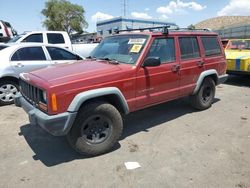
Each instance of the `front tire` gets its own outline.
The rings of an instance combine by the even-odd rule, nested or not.
[[[108,103],[102,102],[92,102],[82,107],[78,114],[74,123],[71,129],[67,135],[67,139],[70,145],[78,152],[84,155],[90,156],[94,156],[102,154],[107,152],[111,150],[117,142],[120,137],[122,133],[123,127],[123,123],[122,118],[118,110],[112,105]]]
[[[0,83],[0,106],[13,104],[14,102],[14,98],[17,93],[18,93],[19,89],[18,84],[16,82],[8,80],[1,80]]]
[[[214,80],[210,77],[208,77],[204,79],[202,85],[201,85],[199,90],[198,91],[195,95],[190,96],[191,106],[199,110],[203,110],[207,109],[211,106],[214,99],[215,93],[215,84]]]

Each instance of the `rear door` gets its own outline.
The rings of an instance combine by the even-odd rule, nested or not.
[[[50,61],[46,59],[46,57],[42,47],[24,47],[15,51],[13,55],[11,56],[10,61],[10,62],[16,74],[18,75],[23,72],[29,72],[34,70],[43,68],[48,66],[49,64],[50,66]]]
[[[179,70],[179,63],[176,59],[176,41],[174,37],[165,37],[163,38],[155,38],[152,43],[146,57],[159,57],[161,61],[161,65],[156,67],[140,67],[137,73],[136,86],[136,105],[137,109],[144,108],[145,106],[149,106],[176,98],[179,96],[179,77],[180,79]]]
[[[204,61],[201,55],[200,51],[201,51],[198,39],[198,37],[194,36],[182,36],[178,37],[179,44],[180,62],[181,67],[180,70],[180,96],[184,96],[188,95],[192,93],[196,85],[196,83],[200,74],[200,73],[204,71]]]
[[[51,60],[51,64],[66,63],[72,63],[77,61],[78,60],[82,60],[82,58],[75,54],[61,48],[53,47],[46,47],[47,50]]]

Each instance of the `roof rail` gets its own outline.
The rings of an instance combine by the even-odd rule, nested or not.
[[[114,30],[115,33],[118,34],[121,32],[129,31],[127,32],[134,31],[139,31],[141,32],[147,30],[152,31],[156,29],[160,30],[161,28],[162,33],[167,35],[168,33],[168,31],[170,27],[170,25],[163,25],[165,26],[151,27],[143,28],[133,29],[119,30]]]

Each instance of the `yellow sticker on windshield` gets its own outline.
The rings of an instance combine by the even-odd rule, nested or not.
[[[140,45],[134,44],[131,49],[130,52],[133,53],[139,53],[142,47],[142,45]]]

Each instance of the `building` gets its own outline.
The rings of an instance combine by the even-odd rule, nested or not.
[[[165,22],[150,20],[134,19],[119,17],[118,17],[110,19],[97,22],[97,36],[100,37],[105,37],[110,35],[114,33],[115,30],[137,29],[142,28],[152,27],[156,27],[160,26],[169,25],[171,29],[172,28],[176,28],[177,26],[175,23]]]
[[[77,34],[71,35],[71,39],[73,43],[94,43],[99,42],[99,40],[97,36],[97,33],[95,32],[93,33],[87,33]]]

